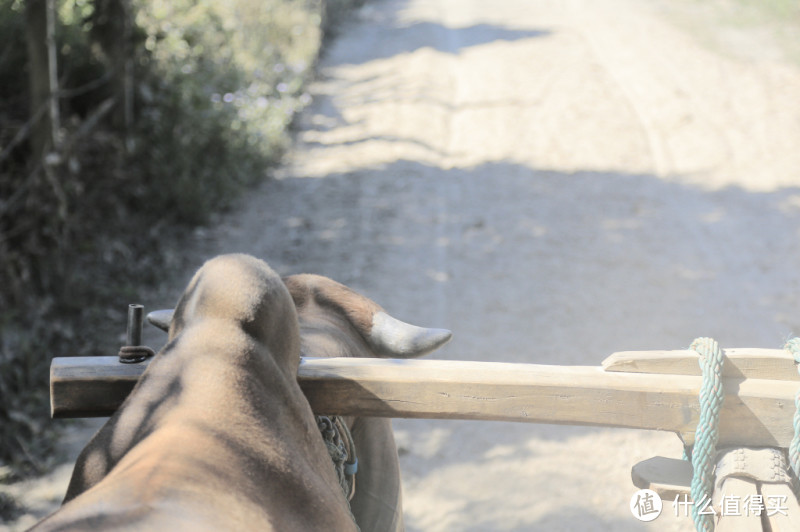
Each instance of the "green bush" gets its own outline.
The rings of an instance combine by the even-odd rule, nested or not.
[[[311,99],[303,91],[321,42],[320,3],[294,0],[270,1],[236,0],[227,2],[195,1],[158,2],[141,0],[136,19],[144,45],[138,62],[144,72],[140,75],[139,90],[141,107],[136,136],[142,140],[132,157],[137,173],[149,181],[149,188],[160,193],[147,199],[148,205],[178,220],[193,223],[204,222],[208,213],[228,205],[245,187],[262,178],[269,166],[278,160],[288,142],[287,129],[294,116]]]
[[[54,425],[49,422],[49,411],[48,388],[41,377],[48,375],[49,360],[35,350],[46,345],[59,346],[59,333],[43,328],[40,322],[33,324],[27,332],[35,334],[24,334],[17,338],[7,339],[0,347],[0,397],[4,398],[0,412],[0,440],[3,446],[2,461],[12,468],[13,476],[44,472],[52,464],[55,430]],[[43,334],[48,342],[41,342]]]
[[[46,167],[33,160],[26,142],[18,143],[0,162],[0,470],[12,469],[12,477],[43,471],[52,463],[55,424],[49,420],[48,367],[52,356],[107,354],[115,352],[126,305],[170,271],[184,267],[163,250],[178,247],[182,235],[195,224],[207,222],[211,214],[230,205],[243,190],[265,177],[270,167],[278,162],[289,141],[288,130],[296,113],[311,100],[305,92],[325,33],[322,21],[342,21],[340,15],[356,1],[290,0],[133,0],[134,126],[127,134],[117,130],[109,117],[92,124],[99,103],[111,96],[109,67],[97,39],[95,0],[60,0],[57,32],[62,130],[70,148]],[[6,146],[22,131],[28,119],[28,107],[23,0],[0,0],[0,147]]]

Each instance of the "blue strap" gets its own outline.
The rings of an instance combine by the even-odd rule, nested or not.
[[[344,465],[344,473],[349,476],[355,475],[358,470],[358,460],[356,457],[353,462],[346,462]]]

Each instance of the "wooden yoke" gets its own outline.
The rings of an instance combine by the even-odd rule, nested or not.
[[[353,415],[383,417],[494,420],[633,428],[676,432],[687,444],[692,444],[699,413],[698,394],[702,384],[696,353],[689,350],[615,353],[599,367],[426,360],[306,358],[301,363],[297,377],[315,412],[333,415]],[[800,384],[791,356],[779,350],[739,349],[726,351],[724,382],[726,396],[720,417],[720,446],[733,445],[787,447],[793,435],[794,396]],[[126,397],[148,364],[119,364],[117,357],[55,357],[51,366],[51,404],[53,417],[86,417],[111,415]]]
[[[754,434],[765,428],[764,418],[758,415],[750,426],[745,426],[741,441],[735,442],[721,438],[717,446],[719,460],[715,474],[717,481],[712,502],[717,532],[800,530],[800,505],[794,495],[785,466],[785,454],[781,449],[790,445],[781,437],[774,444],[754,443],[763,440]],[[794,390],[790,398],[775,401],[780,410],[794,415],[794,395],[800,387],[800,379],[792,356],[783,350],[745,349],[733,349],[724,351],[726,360],[723,366],[723,387],[726,393],[719,425],[721,430],[729,401],[742,399],[735,394],[742,388],[730,388],[739,378],[749,382],[748,386],[764,387],[789,385],[788,391]],[[635,486],[657,492],[663,500],[677,502],[679,508],[686,508],[687,501],[691,501],[690,487],[693,473],[692,464],[686,460],[657,456],[634,465],[631,474]],[[697,355],[690,352],[654,352],[643,353],[616,353],[602,363],[606,370],[663,374],[665,378],[672,379],[675,374],[700,374]],[[764,452],[772,452],[779,457],[754,472],[744,465],[752,462],[752,456]],[[686,443],[693,443],[693,432],[680,434]],[[776,462],[783,462],[782,475],[774,469]],[[760,512],[753,510],[758,501],[764,505]],[[771,447],[774,449],[755,449],[760,447]],[[787,435],[791,439],[793,431]]]
[[[724,350],[725,362],[723,366],[723,388],[725,396],[720,417],[720,437],[718,446],[738,445],[788,447],[793,435],[792,424],[786,422],[794,416],[794,397],[800,386],[800,376],[797,371],[793,357],[784,350],[746,348]],[[687,375],[701,377],[699,356],[694,350],[680,351],[621,352],[611,355],[602,364],[604,371],[656,376],[667,386]],[[744,408],[748,421],[736,427],[741,431],[738,437],[731,437],[727,433],[733,420],[728,418],[732,411]],[[699,405],[696,400],[697,410],[687,428],[676,431],[686,445],[692,445],[699,412]],[[773,441],[760,435],[765,429],[774,435]],[[700,384],[695,392],[699,396]],[[775,427],[779,432],[773,432],[771,427]]]

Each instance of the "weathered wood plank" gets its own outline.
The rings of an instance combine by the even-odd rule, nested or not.
[[[766,518],[769,523],[769,529],[773,532],[795,532],[800,530],[800,505],[789,484],[784,483],[774,484],[765,482],[760,484],[765,507]]]
[[[761,516],[749,509],[751,499],[758,495],[758,483],[753,479],[734,477],[725,478],[722,489],[723,494],[734,498],[729,503],[733,508],[725,508],[724,500],[718,510],[719,514],[716,526],[716,532],[760,532],[764,530]]]
[[[694,376],[609,372],[597,367],[421,360],[351,359],[306,359],[301,363],[298,379],[313,409],[319,413],[388,417],[495,420],[634,428],[671,431],[679,434],[691,444],[699,413],[698,396],[702,379]],[[753,379],[729,378],[725,380],[726,397],[720,420],[720,444],[787,447],[791,439],[796,382]],[[115,357],[55,358],[51,368],[51,396],[53,417],[97,416],[110,415],[134,385],[146,364],[130,365],[119,364]]]
[[[136,364],[121,364],[118,357],[105,356],[101,357],[59,357],[52,359],[50,371],[50,388],[51,414],[52,418],[95,417],[110,416],[122,403],[129,394],[148,365],[149,360]]]
[[[727,349],[723,351],[726,359],[723,365],[723,376],[730,377],[800,381],[800,376],[792,356],[785,350],[749,348]],[[697,353],[690,350],[677,350],[673,351],[630,351],[614,353],[602,362],[602,366],[606,371],[680,375],[701,375]]]

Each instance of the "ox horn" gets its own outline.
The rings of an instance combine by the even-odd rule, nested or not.
[[[372,329],[367,339],[368,343],[378,356],[390,358],[412,358],[422,356],[435,350],[447,343],[453,336],[450,330],[418,327],[399,320],[383,312],[378,312],[373,315]]]
[[[418,327],[399,320],[383,312],[376,312],[373,317],[371,333],[366,339],[368,343],[378,356],[390,358],[413,358],[422,356],[435,350],[447,343],[452,337],[451,331],[444,329]],[[147,321],[167,333],[174,313],[173,309],[153,311],[147,314]]]
[[[147,319],[149,323],[162,330],[168,332],[170,324],[175,310],[171,309],[161,310],[153,311],[147,314]]]

